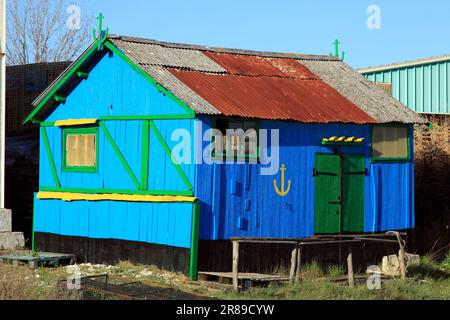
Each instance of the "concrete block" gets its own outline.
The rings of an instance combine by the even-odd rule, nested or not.
[[[20,249],[24,248],[25,244],[25,241],[24,236],[22,232],[0,232],[0,250],[11,250]]]
[[[399,261],[397,255],[391,255],[383,257],[382,262],[381,272],[388,275],[395,276],[399,276],[400,274],[400,266]]]
[[[7,209],[0,209],[0,232],[11,232],[12,230],[12,217],[11,210]]]

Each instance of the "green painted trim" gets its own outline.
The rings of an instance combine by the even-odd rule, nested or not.
[[[82,57],[80,57],[79,61],[75,64],[72,67],[64,77],[56,84],[55,84],[53,88],[47,95],[39,104],[27,117],[23,122],[24,125],[29,121],[33,119],[36,115],[45,105],[61,88],[69,78],[73,76],[78,69],[93,53],[97,52],[96,46],[92,46]]]
[[[371,161],[372,163],[385,162],[407,162],[411,161],[411,126],[403,126],[407,131],[407,152],[408,156],[406,157],[402,157],[394,158],[396,157],[377,158],[373,156],[373,151],[372,147],[373,141],[373,131],[374,127],[400,127],[403,125],[382,124],[378,124],[380,125],[372,125],[370,128],[371,141],[370,142],[370,151]]]
[[[45,127],[41,127],[41,133],[44,143],[47,155],[51,170],[54,182],[57,187],[61,187],[61,186],[56,169],[56,168],[50,145],[46,131]]]
[[[35,213],[36,199],[36,195],[34,195],[33,204],[32,221],[32,240],[31,238],[32,244],[31,246],[32,252],[33,257],[35,254]]]
[[[62,129],[63,131],[62,138],[63,136],[62,145],[62,151],[63,155],[62,160],[62,172],[81,173],[98,173],[99,157],[99,136],[98,127],[83,127],[81,128],[66,128]],[[96,154],[96,166],[67,166],[67,154],[66,147],[67,135],[71,134],[96,134],[96,144],[95,148]]]
[[[141,189],[143,190],[147,190],[148,188],[149,162],[149,147],[150,141],[149,122],[145,120],[143,121],[142,122],[142,149],[141,172]]]
[[[142,115],[120,116],[104,116],[100,117],[100,120],[106,121],[107,120],[157,120],[184,119],[194,119],[196,115],[188,114],[185,115],[181,114],[175,114],[173,115]]]
[[[41,122],[39,123],[41,127],[53,127],[55,126],[55,122],[54,121],[52,122]]]
[[[140,183],[134,174],[129,165],[125,159],[123,155],[114,141],[106,127],[103,123],[104,122],[99,122],[99,124],[103,131],[107,139],[118,157],[120,161],[123,165],[127,172],[137,189],[140,189],[141,187]]]
[[[80,78],[87,79],[89,75],[89,73],[81,71],[77,71],[77,76]]]
[[[66,98],[58,95],[54,95],[53,97],[55,101],[55,102],[60,103],[64,103],[66,102]]]
[[[111,43],[107,40],[104,45],[115,54],[117,54],[121,58],[128,64],[136,71],[140,74],[146,79],[162,93],[178,104],[184,109],[191,115],[195,115],[194,110],[189,107],[172,93],[165,88],[159,84],[151,77],[140,67],[134,63],[131,59],[122,52]]]
[[[72,188],[61,188],[40,186],[39,191],[54,192],[82,193],[89,194],[114,194],[137,195],[144,195],[167,196],[193,196],[193,192],[191,191],[164,190],[132,190],[110,189],[94,189]]]
[[[198,246],[199,236],[200,214],[200,204],[198,200],[195,200],[193,207],[193,213],[191,227],[191,242],[190,257],[190,261],[189,276],[190,280],[195,281],[198,279]]]
[[[176,169],[183,181],[188,190],[193,190],[193,187],[189,180],[185,174],[181,167],[175,160],[170,149],[153,121],[154,120],[149,120],[149,123],[152,130],[169,158],[170,158]]]

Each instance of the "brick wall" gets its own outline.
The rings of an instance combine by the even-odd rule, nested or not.
[[[438,250],[442,253],[448,252],[450,244],[450,132],[450,115],[423,115],[433,126],[431,129],[421,126],[415,129],[415,194],[416,216],[416,228],[412,233],[412,243],[415,249],[421,253],[434,252]]]

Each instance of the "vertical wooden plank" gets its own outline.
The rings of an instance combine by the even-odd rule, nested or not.
[[[349,245],[348,250],[347,264],[348,268],[348,277],[349,287],[353,288],[354,286],[354,277],[353,266],[352,251],[352,247],[353,246]]]
[[[297,262],[297,247],[296,245],[292,251],[291,256],[291,262],[290,275],[289,277],[290,283],[293,283],[295,279],[296,268]]]
[[[298,245],[297,248],[297,257],[296,276],[296,282],[300,282],[301,263],[301,255],[302,251],[301,249],[301,245]]]
[[[400,245],[399,256],[400,274],[401,280],[406,280],[406,269],[405,260],[404,247]]]
[[[234,241],[232,242],[233,248],[233,256],[232,265],[233,283],[233,287],[236,292],[238,292],[238,272],[239,252],[239,243],[238,241]]]

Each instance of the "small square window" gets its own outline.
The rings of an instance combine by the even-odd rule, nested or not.
[[[395,161],[408,160],[410,159],[409,148],[409,128],[404,126],[378,126],[372,128],[372,159],[376,161]]]
[[[390,96],[392,96],[392,84],[390,83],[382,83],[378,82],[380,83],[375,83],[376,85],[377,86],[382,89]]]
[[[63,129],[63,171],[70,172],[97,172],[98,162],[98,128],[94,127],[89,128]]]
[[[212,155],[216,158],[225,159],[254,160],[258,160],[258,123],[255,121],[249,121],[229,119],[216,119],[215,124],[215,129],[221,133],[220,137],[213,135],[212,139],[215,143]]]

